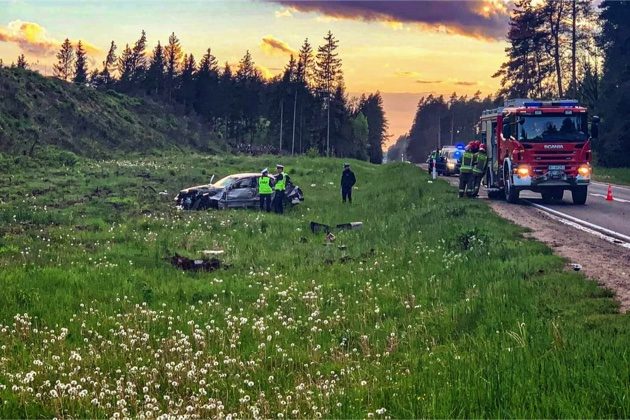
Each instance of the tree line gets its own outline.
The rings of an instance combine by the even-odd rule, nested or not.
[[[126,44],[120,54],[115,41],[111,42],[105,59],[99,68],[89,69],[87,54],[81,40],[74,46],[67,38],[60,46],[53,69],[54,77],[90,88],[115,91],[176,105],[183,112],[197,115],[207,122],[217,139],[225,139],[241,150],[251,150],[252,145],[263,146],[263,150],[284,153],[305,153],[356,158],[381,164],[383,158],[382,145],[386,138],[388,125],[380,92],[349,99],[345,86],[341,59],[338,53],[339,40],[329,31],[316,51],[307,38],[296,54],[291,56],[281,74],[270,79],[265,78],[248,49],[237,65],[220,64],[217,58],[209,47],[199,60],[192,54],[185,53],[177,36],[173,32],[164,46],[160,41],[149,51],[146,34],[143,30],[140,36],[133,44]],[[27,68],[26,58],[21,54],[16,67]]]
[[[605,166],[630,166],[630,123],[627,117],[630,108],[630,2],[604,0],[596,10],[590,0],[515,0],[511,14],[507,37],[506,60],[493,76],[500,79],[501,88],[493,96],[482,99],[477,95],[470,99],[453,96],[447,101],[442,97],[427,96],[420,99],[413,124],[409,134],[408,154],[416,161],[424,161],[426,154],[436,147],[440,136],[443,144],[451,143],[449,135],[458,132],[463,141],[472,139],[474,127],[483,109],[500,106],[506,98],[534,98],[538,99],[567,98],[577,99],[588,108],[591,115],[599,115],[602,119],[599,138],[593,145],[599,164]],[[449,126],[453,124],[461,128],[454,131]]]

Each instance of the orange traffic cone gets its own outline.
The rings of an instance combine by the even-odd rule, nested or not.
[[[606,199],[608,201],[612,201],[614,200],[613,198],[612,187],[609,183]]]

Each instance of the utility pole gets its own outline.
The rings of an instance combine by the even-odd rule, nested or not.
[[[327,136],[326,151],[327,157],[330,157],[330,93],[328,93],[327,102]]]
[[[438,151],[441,147],[441,116],[442,115],[438,114]]]
[[[281,103],[281,107],[280,126],[280,138],[279,151],[281,154],[282,150],[283,130],[283,105],[284,101],[282,99]]]
[[[572,71],[571,94],[576,97],[577,84],[576,67],[576,54],[577,34],[576,25],[577,15],[576,4],[577,0],[573,0],[572,3]]]
[[[451,145],[455,144],[454,143],[454,114],[452,111],[451,116]]]
[[[293,118],[292,141],[291,152],[292,157],[294,155],[295,141],[296,118],[296,114],[297,96],[297,90],[296,88],[294,95],[294,99]]]

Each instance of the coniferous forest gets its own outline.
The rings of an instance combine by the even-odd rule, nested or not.
[[[112,41],[105,59],[100,67],[89,68],[87,53],[81,42],[74,45],[67,39],[60,46],[53,69],[55,77],[68,82],[103,91],[115,91],[128,95],[141,97],[173,106],[184,114],[202,119],[216,140],[228,142],[234,150],[246,153],[277,153],[322,155],[355,158],[381,164],[383,158],[382,145],[387,135],[387,124],[380,92],[350,99],[345,88],[341,58],[338,53],[339,42],[330,31],[325,35],[320,46],[313,46],[307,38],[295,56],[291,56],[281,74],[271,78],[265,78],[248,50],[237,64],[221,63],[209,47],[200,58],[185,52],[176,34],[172,32],[164,44],[159,41],[153,46],[148,45],[146,32],[142,31],[138,39],[122,48]],[[27,57],[20,55],[14,67],[29,69]]]
[[[535,98],[539,99],[566,98],[576,99],[589,108],[589,114],[601,116],[600,138],[593,144],[599,165],[613,167],[630,166],[630,146],[630,121],[627,117],[630,108],[630,1],[604,1],[596,7],[590,0],[515,0],[507,35],[506,59],[493,76],[499,79],[501,87],[495,95],[483,97],[478,93],[472,97],[458,96],[455,92],[448,98],[430,95],[420,99],[413,124],[408,135],[409,139],[406,152],[413,161],[423,162],[430,151],[440,144],[469,141],[474,133],[474,126],[482,110],[502,105],[505,98]],[[401,157],[397,147],[391,157]]]

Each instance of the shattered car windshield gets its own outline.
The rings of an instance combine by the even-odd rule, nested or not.
[[[587,137],[585,123],[586,120],[584,115],[541,115],[539,116],[527,116],[523,117],[524,123],[520,125],[519,134],[519,140],[532,142],[552,140],[575,141],[584,141]]]
[[[234,181],[238,179],[237,177],[233,176],[228,176],[221,179],[212,185],[215,187],[222,188],[227,186],[233,183]]]

